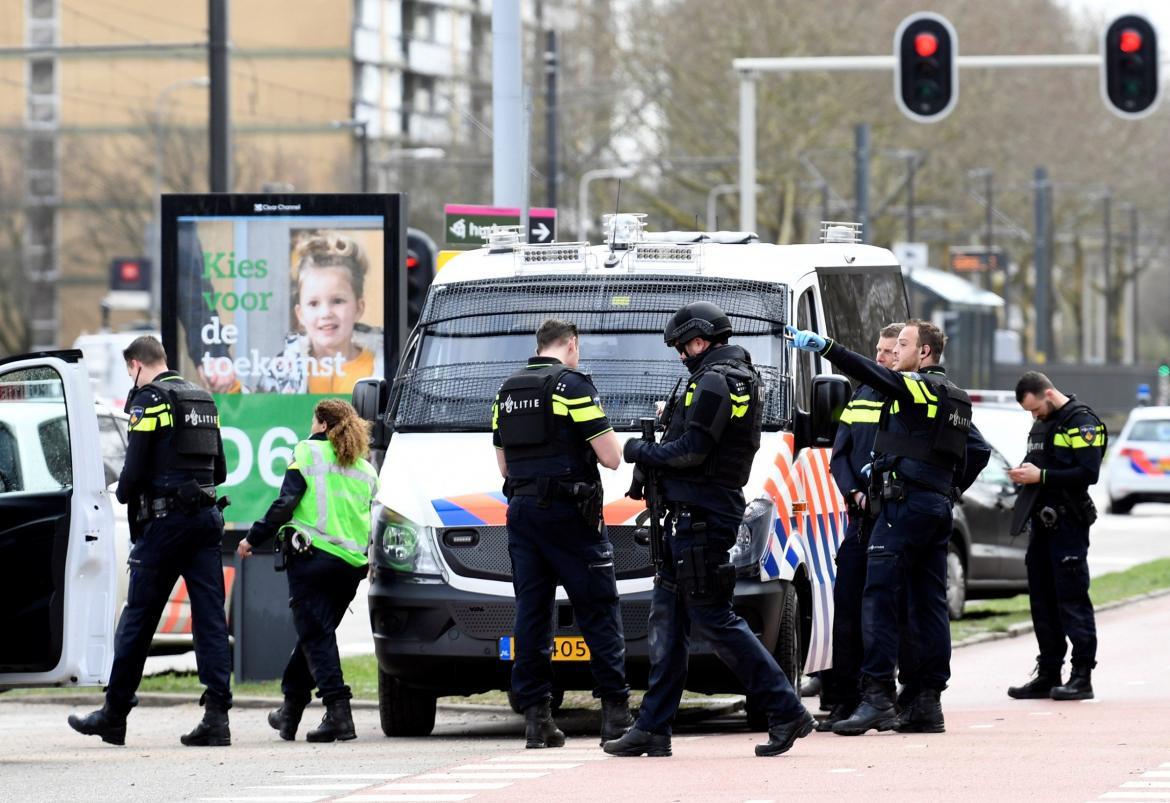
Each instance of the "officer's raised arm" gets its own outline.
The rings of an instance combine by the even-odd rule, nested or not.
[[[789,344],[798,349],[819,353],[843,371],[848,376],[890,398],[909,402],[915,400],[914,390],[900,372],[885,367],[862,355],[853,352],[828,338],[811,331],[799,330],[790,325],[785,328],[792,337]],[[904,346],[899,337],[899,346]]]

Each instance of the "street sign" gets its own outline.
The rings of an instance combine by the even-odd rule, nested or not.
[[[459,204],[448,204],[444,206],[445,216],[445,241],[448,246],[468,246],[477,247],[486,244],[491,226],[515,226],[521,223],[521,209]],[[529,209],[528,243],[550,243],[556,239],[556,209],[534,207]]]
[[[892,251],[904,271],[909,272],[928,267],[929,259],[928,243],[897,241],[893,245]]]
[[[949,250],[950,264],[952,271],[961,273],[992,272],[1006,268],[1007,262],[1006,255],[1002,249],[993,247],[990,251],[984,246],[967,245],[969,246],[951,246]]]

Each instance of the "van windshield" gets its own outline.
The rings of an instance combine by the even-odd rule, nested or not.
[[[394,425],[397,430],[490,431],[491,403],[505,378],[535,354],[535,330],[550,316],[575,322],[580,330],[581,371],[591,375],[614,428],[635,431],[640,417],[653,415],[657,400],[666,400],[687,371],[675,352],[664,345],[662,329],[675,310],[694,299],[712,300],[728,313],[735,333],[731,342],[748,350],[765,383],[765,428],[778,429],[789,419],[788,352],[778,333],[787,320],[787,288],[782,284],[704,277],[622,275],[620,279],[597,277],[529,276],[434,286],[421,317],[417,340],[395,382]]]

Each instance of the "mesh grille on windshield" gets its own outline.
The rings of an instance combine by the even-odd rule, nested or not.
[[[763,282],[692,276],[563,277],[545,275],[475,281],[433,286],[420,321],[421,336],[484,337],[521,334],[530,336],[549,317],[561,317],[575,322],[582,334],[661,333],[670,315],[683,305],[697,299],[710,300],[722,307],[731,319],[735,335],[776,335],[786,321],[786,286]],[[491,404],[500,385],[519,365],[514,361],[480,362],[402,368],[395,380],[397,400],[393,423],[397,429],[424,428],[476,430],[490,429]],[[678,381],[686,376],[685,367],[664,348],[662,360],[583,359],[579,369],[591,375],[610,421],[621,429],[635,424],[640,417],[654,415],[655,401],[667,399]],[[764,381],[765,399],[764,426],[772,428],[782,426],[788,417],[787,365],[756,365]],[[786,349],[775,351],[786,359]]]

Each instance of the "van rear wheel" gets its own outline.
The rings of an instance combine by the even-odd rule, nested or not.
[[[425,736],[431,733],[435,723],[437,699],[433,693],[409,686],[378,668],[378,691],[380,723],[384,734],[388,737]]]
[[[800,603],[795,586],[788,582],[781,582],[783,598],[775,650],[773,656],[797,694],[801,685],[803,664],[802,656]],[[761,708],[753,696],[748,695],[745,705],[745,711],[749,728],[754,731],[766,731],[769,725],[767,712]]]

